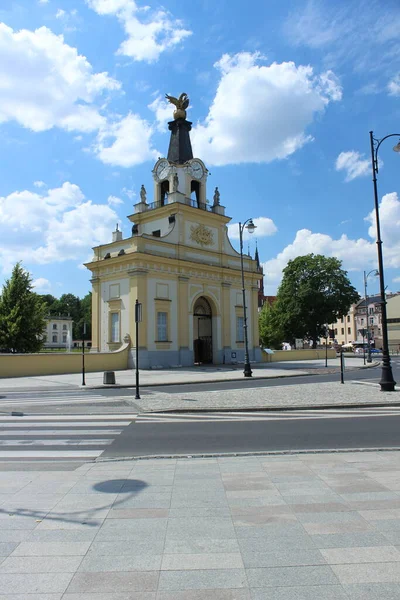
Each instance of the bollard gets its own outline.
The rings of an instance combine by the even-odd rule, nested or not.
[[[340,354],[340,366],[341,380],[341,384],[344,384],[344,360],[343,351],[341,351]]]
[[[103,384],[114,384],[116,383],[115,378],[115,372],[111,371],[105,371],[103,377]]]

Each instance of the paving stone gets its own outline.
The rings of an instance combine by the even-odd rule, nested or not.
[[[62,596],[62,600],[156,600],[156,592],[127,592],[93,593],[73,593],[71,594],[67,593]],[[29,599],[24,599],[22,600],[31,600]]]
[[[114,593],[125,592],[157,591],[158,571],[133,571],[131,572],[83,573],[80,572],[75,574],[68,588],[68,593],[103,593],[110,592]]]
[[[319,550],[308,550],[302,549],[280,551],[258,552],[242,550],[242,557],[245,568],[279,567],[315,565],[326,564],[324,557]]]
[[[250,591],[245,589],[209,589],[207,590],[191,590],[168,592],[159,592],[157,595],[157,600],[251,600]]]
[[[169,520],[166,535],[167,539],[182,539],[196,537],[202,537],[217,538],[221,539],[226,538],[235,538],[235,531],[231,519],[195,518],[176,518]]]
[[[171,554],[200,554],[204,553],[208,554],[223,553],[235,553],[239,552],[239,545],[236,538],[219,539],[211,538],[204,538],[196,537],[198,538],[182,539],[184,540],[168,539],[165,540],[164,555]]]
[[[18,545],[18,543],[16,542],[0,542],[0,557],[5,557],[12,553]]]
[[[330,566],[319,565],[317,566],[285,567],[261,568],[254,569],[252,568],[246,569],[247,578],[250,588],[267,587],[313,585],[334,585],[340,583]]]
[[[255,589],[252,590],[252,600],[349,600],[341,585],[318,585],[316,586],[282,587],[275,588]]]
[[[368,584],[357,584],[343,585],[343,588],[349,600],[398,600],[400,597],[400,584],[376,583],[370,583]]]
[[[400,567],[398,562],[383,562],[385,563],[380,563],[336,565],[332,565],[332,569],[335,573],[342,584],[365,583],[378,583],[383,582],[400,583]]]
[[[4,562],[0,565],[0,574],[3,573],[75,573],[79,566],[82,560],[82,556],[67,556],[46,556],[46,559],[42,556],[13,556],[6,558]]]
[[[132,539],[124,540],[102,541],[97,538],[96,539],[89,548],[88,555],[92,553],[98,556],[102,555],[109,556],[119,556],[148,555],[150,554],[157,555],[163,554],[164,540],[156,537],[149,539],[145,537],[143,540],[136,540],[132,541]]]
[[[343,533],[327,535],[314,535],[310,536],[313,542],[317,548],[331,548],[354,547],[377,546],[387,546],[388,538],[377,532],[357,532],[355,533]]]
[[[204,554],[188,554],[184,555],[180,554],[168,554],[164,555],[161,566],[161,570],[188,570],[211,569],[238,569],[243,568],[243,561],[240,553],[222,553]]]
[[[41,593],[63,593],[67,587],[73,575],[70,573],[52,573],[48,574],[42,573],[37,573],[19,574],[21,573],[5,574],[0,574],[0,594],[5,594],[7,598],[12,598],[12,594],[25,594],[27,599],[29,594],[39,594],[41,598]]]
[[[61,600],[64,596],[61,594],[45,594],[42,593],[38,594],[29,594],[29,597],[25,594],[5,594],[7,595],[0,594],[0,600]]]
[[[353,563],[358,564],[362,563],[387,562],[400,562],[400,553],[394,546],[388,546],[386,547],[371,547],[349,548],[343,548],[321,549],[320,551],[328,564],[342,564]]]
[[[222,570],[176,571],[163,571],[160,573],[159,586],[158,591],[168,591],[197,589],[240,588],[247,588],[247,581],[244,569],[226,569]]]
[[[141,571],[156,571],[160,569],[161,563],[161,555],[152,554],[114,555],[99,554],[92,550],[82,561],[79,568],[79,572],[90,572]]]
[[[14,556],[49,556],[47,557],[56,556],[80,556],[85,555],[90,545],[90,542],[21,542],[12,555]]]
[[[350,522],[336,523],[303,523],[304,529],[310,534],[335,534],[357,532],[362,532],[373,531],[374,529],[372,525],[365,521],[348,521]]]
[[[169,509],[156,509],[134,508],[112,508],[107,515],[107,519],[154,519],[167,518],[169,515]]]

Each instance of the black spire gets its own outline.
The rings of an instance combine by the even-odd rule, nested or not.
[[[170,141],[167,158],[171,162],[178,164],[183,164],[193,158],[193,155],[190,137],[189,133],[192,127],[192,123],[182,118],[169,122],[168,126],[171,133]]]
[[[260,269],[260,263],[258,249],[257,242],[256,242],[255,259],[257,263],[257,268]]]

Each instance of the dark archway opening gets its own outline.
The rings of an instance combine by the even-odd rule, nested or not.
[[[193,317],[194,352],[194,364],[210,364],[213,362],[212,347],[212,311],[209,301],[204,297],[199,297],[194,306]]]

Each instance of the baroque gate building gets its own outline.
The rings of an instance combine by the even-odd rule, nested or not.
[[[225,215],[225,207],[220,204],[220,194],[216,187],[212,202],[207,201],[207,184],[208,170],[203,161],[193,156],[190,138],[191,123],[186,120],[187,95],[182,94],[179,99],[168,97],[177,106],[173,121],[169,123],[170,141],[167,157],[158,159],[152,171],[154,183],[154,201],[148,202],[146,191],[142,185],[139,202],[134,207],[134,213],[128,217],[133,224],[131,237],[124,239],[117,226],[110,243],[95,247],[93,259],[85,265],[92,273],[92,351],[112,351],[119,348],[128,334],[132,343],[129,366],[134,366],[137,343],[140,368],[187,366],[198,364],[229,364],[244,361],[244,316],[242,294],[240,255],[229,242],[227,225],[231,219]],[[258,286],[263,273],[257,261],[244,254],[244,264],[249,352],[250,360],[257,361],[261,358],[258,329]],[[135,335],[135,303],[137,299],[142,305],[142,321],[139,326],[138,341]]]

